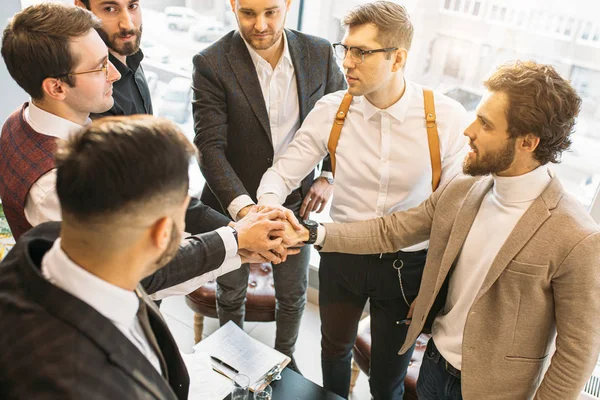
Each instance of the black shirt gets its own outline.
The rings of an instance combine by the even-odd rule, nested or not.
[[[127,57],[127,65],[124,64],[111,53],[109,53],[109,60],[114,65],[121,75],[121,79],[113,83],[113,90],[114,106],[109,110],[100,114],[92,114],[90,117],[94,119],[106,116],[144,114],[153,114],[150,92],[142,66],[140,64],[144,57],[143,53],[140,49],[137,53]]]

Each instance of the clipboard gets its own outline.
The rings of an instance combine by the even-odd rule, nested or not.
[[[288,356],[251,337],[230,320],[215,332],[194,346],[194,352],[205,352],[229,365],[250,378],[250,389],[254,390],[259,383],[258,390],[262,389],[276,379],[291,360]],[[212,366],[215,371],[227,377],[232,380],[237,373],[223,364],[212,361]]]

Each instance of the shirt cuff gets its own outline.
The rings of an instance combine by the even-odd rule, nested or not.
[[[225,274],[240,268],[241,264],[241,257],[236,254],[233,257],[225,259],[219,268],[196,277],[174,286],[160,290],[148,296],[153,300],[160,300],[170,296],[181,295],[186,295],[194,291],[205,284],[216,279],[218,277]]]
[[[225,256],[225,260],[229,259],[236,255],[238,251],[238,245],[233,232],[234,228],[227,226],[219,228],[214,232],[218,233],[222,240],[223,241],[226,253]]]
[[[327,179],[333,179],[334,177],[332,172],[330,171],[321,171],[320,177],[323,177]]]
[[[247,206],[255,204],[251,198],[247,195],[240,195],[231,202],[227,208],[228,212],[234,221],[237,221],[237,217],[241,209]]]
[[[273,193],[266,193],[260,197],[258,203],[260,205],[281,205],[281,203],[277,194]]]
[[[317,234],[317,238],[314,244],[315,246],[322,247],[325,241],[326,235],[326,229],[324,225],[320,224],[318,225]]]

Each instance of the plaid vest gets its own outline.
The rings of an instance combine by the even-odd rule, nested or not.
[[[3,125],[0,140],[0,185],[0,195],[6,217],[14,237],[17,239],[31,227],[25,216],[24,208],[28,193],[35,182],[41,177],[55,167],[53,155],[56,148],[57,138],[38,133],[25,121],[24,112],[29,103],[25,103],[22,107],[13,112]]]

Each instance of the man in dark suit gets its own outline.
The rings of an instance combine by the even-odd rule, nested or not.
[[[193,109],[196,135],[195,142],[202,154],[201,169],[207,183],[201,198],[206,204],[227,214],[236,220],[244,216],[248,209],[256,200],[255,194],[262,175],[273,164],[273,160],[284,151],[304,119],[317,101],[324,95],[345,88],[344,78],[334,59],[330,44],[323,39],[284,29],[285,19],[292,0],[231,0],[232,11],[236,14],[239,30],[231,32],[194,57],[193,87],[194,91]],[[307,275],[310,250],[307,246],[299,255],[287,259],[287,265],[274,271],[277,304],[276,311],[277,330],[275,348],[292,357],[306,300]],[[217,296],[219,318],[221,324],[231,320],[242,327],[248,274],[247,267],[219,278]],[[330,172],[325,172],[315,180],[312,171],[287,199],[285,205],[301,217],[307,217],[311,211],[322,211],[331,194],[333,180]],[[330,171],[330,163],[325,159],[323,171]]]
[[[189,378],[177,346],[158,310],[149,299],[146,290],[151,293],[182,283],[188,278],[181,268],[163,267],[177,252],[182,235],[188,202],[188,164],[196,150],[172,122],[147,116],[98,120],[60,145],[56,154],[57,172],[57,190],[64,222],[43,223],[26,233],[0,265],[0,313],[4,327],[0,336],[0,399],[56,398],[61,399],[187,399]],[[197,236],[207,246],[203,261],[208,264],[223,262],[226,251],[217,232]],[[264,221],[284,217],[283,213],[276,211],[251,213]],[[282,222],[268,221],[274,233],[281,232]],[[272,241],[275,246],[281,242],[280,238]]]

